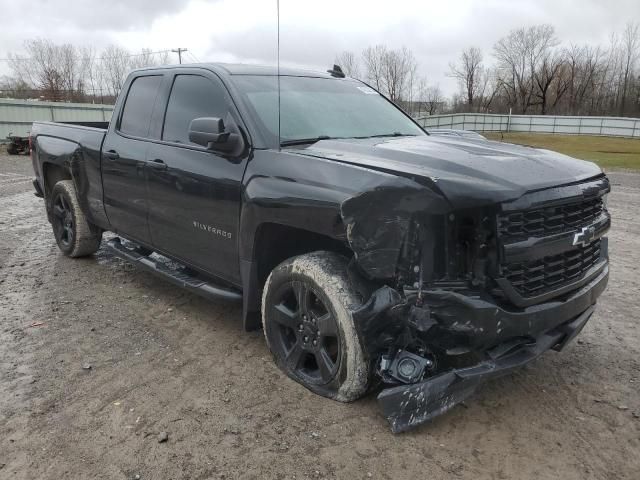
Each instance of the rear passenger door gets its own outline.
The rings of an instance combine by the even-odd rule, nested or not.
[[[223,154],[215,153],[189,141],[188,128],[193,119],[201,117],[216,117],[224,119],[227,130],[239,132],[240,119],[222,82],[211,72],[192,69],[183,69],[174,74],[165,112],[161,141],[151,146],[147,153],[147,169],[149,212],[149,226],[154,247],[161,252],[166,252],[190,265],[215,275],[233,283],[239,283],[238,233],[241,199],[241,182],[247,159],[230,157]]]
[[[112,229],[123,236],[147,244],[151,243],[147,220],[148,208],[146,193],[145,163],[150,140],[159,137],[159,131],[154,132],[151,120],[164,78],[162,74],[134,77],[126,91],[122,106],[115,109],[121,113],[111,123],[102,148],[102,173],[105,209]]]

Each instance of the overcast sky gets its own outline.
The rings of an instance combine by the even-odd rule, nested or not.
[[[607,44],[611,33],[622,31],[627,21],[640,21],[640,0],[365,0],[281,0],[281,63],[324,70],[331,65],[336,54],[346,49],[359,53],[366,46],[381,43],[393,48],[407,46],[413,51],[419,63],[419,72],[427,76],[430,83],[439,84],[447,95],[457,90],[456,82],[446,76],[449,62],[455,59],[463,48],[472,45],[482,48],[489,62],[492,45],[513,28],[547,22],[555,27],[558,37],[565,43]],[[9,52],[20,53],[24,40],[39,37],[49,38],[55,42],[94,46],[99,50],[112,42],[132,50],[150,47],[153,51],[181,47],[189,48],[186,60],[263,63],[276,64],[276,0],[28,0],[0,0],[0,10],[3,21],[0,30],[0,58],[6,58]],[[0,74],[7,74],[6,62],[0,61]]]

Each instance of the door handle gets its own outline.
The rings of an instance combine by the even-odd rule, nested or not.
[[[110,150],[105,152],[104,153],[104,154],[107,158],[111,160],[115,160],[119,159],[119,154],[114,150]]]
[[[154,159],[153,161],[149,161],[146,165],[152,168],[159,170],[166,170],[168,167],[166,163],[163,160],[159,159]]]

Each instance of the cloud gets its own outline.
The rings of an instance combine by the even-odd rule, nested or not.
[[[640,0],[460,0],[452,1],[398,0],[391,3],[387,0],[281,0],[281,57],[283,64],[323,69],[331,65],[336,54],[346,49],[358,54],[369,45],[384,44],[392,48],[410,47],[419,63],[419,72],[434,83],[440,83],[447,94],[453,93],[458,87],[446,74],[449,62],[454,61],[462,49],[473,45],[481,48],[490,63],[494,43],[514,28],[543,23],[555,25],[558,37],[566,44],[577,43],[607,44],[612,32],[621,32],[626,22],[632,20],[640,22]],[[276,45],[276,0],[65,0],[30,0],[28,16],[21,1],[0,0],[3,18],[12,18],[0,30],[0,58],[21,50],[24,40],[44,36],[58,43],[70,42],[79,45],[94,45],[99,49],[113,42],[137,52],[142,47],[158,50],[180,47],[189,48],[188,58],[211,61],[256,62],[274,64]]]
[[[63,27],[81,28],[86,31],[99,30],[119,31],[135,28],[145,28],[150,26],[155,18],[167,14],[174,13],[183,9],[185,2],[181,0],[65,0],[61,1],[47,0],[30,0],[28,17],[24,15],[24,5],[20,2],[7,2],[7,7],[22,11],[25,21],[37,27],[43,34],[50,27],[56,28]]]

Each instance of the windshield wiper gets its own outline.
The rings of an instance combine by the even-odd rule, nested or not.
[[[416,136],[418,135],[413,134],[405,134],[398,132],[392,132],[394,133],[380,134],[367,136],[357,137],[353,137],[355,138],[362,139],[373,138],[394,137]]]
[[[320,135],[320,136],[312,138],[301,139],[285,140],[280,143],[281,146],[290,146],[299,145],[312,144],[317,142],[321,140],[326,140],[335,138],[337,137],[332,137],[325,135]]]
[[[394,137],[418,136],[414,134],[405,134],[398,132],[393,133],[372,135],[368,136],[340,137],[332,137],[325,135],[321,135],[317,137],[302,139],[285,140],[280,143],[282,147],[286,146],[290,146],[312,144],[322,140],[349,139],[367,139],[371,138]]]

